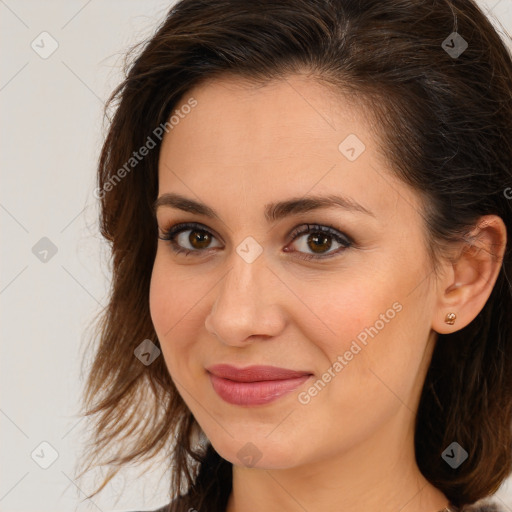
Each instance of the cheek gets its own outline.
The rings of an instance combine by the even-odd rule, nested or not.
[[[410,279],[401,279],[389,272],[379,274],[386,277],[379,280],[377,275],[354,278],[345,274],[343,279],[331,280],[323,285],[321,293],[312,293],[311,283],[302,285],[299,293],[309,310],[296,317],[306,338],[316,345],[318,367],[314,369],[332,383],[327,386],[336,397],[329,396],[329,400],[342,401],[351,400],[339,390],[353,390],[352,397],[361,396],[355,390],[370,389],[378,396],[389,392],[381,379],[392,389],[407,395],[420,368],[428,329],[424,300],[416,294],[411,294]]]
[[[157,257],[154,264],[150,283],[149,302],[150,313],[153,324],[157,333],[160,337],[169,321],[169,315],[166,313],[172,311],[171,305],[174,300],[166,283],[165,276],[160,259]],[[161,343],[164,340],[160,339]]]
[[[365,329],[379,321],[379,315],[384,314],[390,309],[389,316],[394,316],[393,304],[397,299],[398,293],[391,291],[389,283],[379,283],[374,279],[370,278],[364,279],[344,274],[343,278],[338,277],[322,282],[321,291],[316,291],[311,282],[302,284],[297,293],[306,307],[296,318],[301,319],[302,327],[308,340],[315,341],[331,360],[335,359],[338,354],[343,353],[350,348],[351,341],[359,335],[359,339],[364,339]]]
[[[158,337],[166,365],[172,376],[176,372],[173,362],[178,359],[175,355],[178,346],[174,341],[180,338],[179,333],[183,326],[183,322],[179,321],[185,316],[186,288],[185,290],[175,281],[175,276],[171,277],[170,270],[166,268],[165,262],[157,255],[154,265],[150,283],[149,302],[150,313],[154,328]]]
[[[151,278],[149,296],[149,305],[151,318],[162,349],[163,356],[170,374],[182,380],[187,372],[196,372],[192,361],[196,348],[196,340],[200,340],[200,331],[204,324],[202,305],[201,299],[210,288],[202,279],[198,279],[197,274],[180,273],[166,261],[165,255],[160,257],[157,253]]]
[[[157,252],[150,283],[149,303],[151,316],[156,332],[164,338],[159,341],[164,342],[185,323],[189,313],[193,311],[194,304],[197,300],[198,287],[197,276],[190,278],[176,270],[175,266],[170,264],[164,253],[165,249],[159,248]]]

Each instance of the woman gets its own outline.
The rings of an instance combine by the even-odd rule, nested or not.
[[[120,465],[152,458],[163,449],[173,473],[170,503],[160,511],[368,511],[425,512],[496,509],[482,504],[510,474],[512,463],[512,315],[511,276],[512,178],[512,60],[509,52],[481,11],[471,0],[314,0],[181,0],[139,54],[110,100],[117,105],[100,158],[97,196],[101,201],[101,233],[112,244],[113,282],[110,303],[99,326],[99,342],[86,386],[86,413],[96,419],[88,460]],[[109,460],[105,453],[122,439]],[[113,470],[93,497],[118,470]]]

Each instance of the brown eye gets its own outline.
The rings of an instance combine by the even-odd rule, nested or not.
[[[332,242],[332,235],[316,234],[310,234],[307,238],[307,245],[313,252],[317,252],[322,253],[326,251],[331,248]]]
[[[293,243],[298,247],[292,251],[286,247],[284,252],[296,252],[299,258],[306,260],[328,258],[340,253],[352,246],[353,242],[349,237],[332,227],[328,226],[310,224],[297,227],[291,235]],[[169,242],[173,251],[187,255],[201,255],[216,247],[211,245],[216,238],[209,230],[195,223],[176,224],[165,231],[159,238]],[[336,250],[329,252],[333,245]]]
[[[298,257],[306,260],[328,258],[341,252],[352,246],[353,242],[350,238],[332,227],[319,225],[307,225],[298,228],[292,233],[293,241],[297,250],[292,252],[300,253]],[[334,244],[335,251],[328,252]]]
[[[196,224],[188,223],[175,225],[165,231],[159,238],[169,242],[173,251],[177,253],[194,254],[200,254],[213,247],[210,243],[217,238],[211,232]]]
[[[211,241],[211,236],[208,232],[201,230],[190,230],[190,234],[188,237],[188,243],[196,249],[203,249],[207,247]]]

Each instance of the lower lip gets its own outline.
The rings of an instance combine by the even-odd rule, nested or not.
[[[226,379],[210,374],[209,375],[214,389],[219,396],[225,401],[231,404],[243,406],[261,405],[269,403],[294,390],[311,377],[311,375],[306,375],[299,377],[290,379],[252,382],[239,382]]]

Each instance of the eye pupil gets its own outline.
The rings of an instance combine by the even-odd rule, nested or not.
[[[208,246],[210,242],[210,236],[207,232],[199,230],[192,230],[189,236],[189,241],[192,246],[199,249],[204,248]],[[195,242],[198,242],[199,245],[196,245]]]
[[[323,249],[318,252],[324,252],[324,250],[328,250],[331,247],[332,243],[328,243],[331,237],[327,235],[321,234],[311,234],[308,238],[308,245],[312,251],[317,252],[316,249]]]

